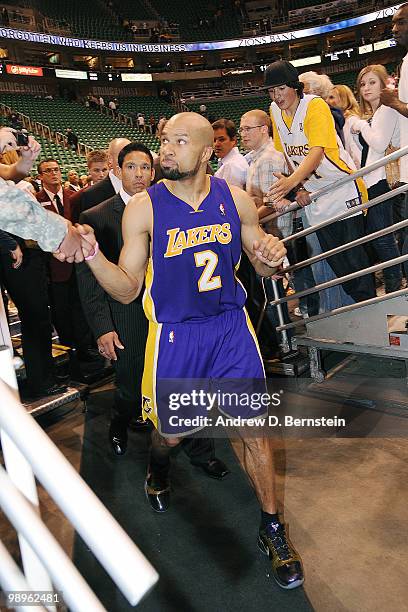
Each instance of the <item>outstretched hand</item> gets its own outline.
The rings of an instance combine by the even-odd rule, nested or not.
[[[278,202],[282,200],[295,186],[292,176],[286,176],[278,172],[273,173],[277,179],[272,185],[268,192],[265,194],[264,201],[268,202]]]

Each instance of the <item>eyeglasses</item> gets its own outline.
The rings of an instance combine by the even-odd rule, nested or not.
[[[50,174],[54,173],[56,174],[60,172],[60,168],[48,168],[50,169],[45,169],[41,171],[41,173],[46,174]]]
[[[251,130],[257,128],[263,127],[263,125],[255,125],[257,126],[241,127],[238,130],[238,131],[240,134],[247,133]]]

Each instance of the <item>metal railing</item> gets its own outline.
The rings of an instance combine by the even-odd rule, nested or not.
[[[104,610],[102,605],[40,519],[34,474],[65,514],[81,537],[130,603],[135,606],[154,585],[158,578],[158,574],[89,487],[20,403],[17,394],[17,385],[9,347],[0,347],[0,432],[4,458],[9,475],[0,468],[0,505],[10,521],[18,531],[25,576],[15,570],[15,566],[4,548],[0,548],[0,567],[0,581],[3,589],[16,590],[29,586],[30,590],[52,591],[51,582],[63,593],[64,600],[71,610],[81,612]]]
[[[51,127],[38,121],[32,119],[27,115],[18,111],[13,111],[19,119],[24,129],[32,133],[43,137],[61,146],[67,147],[67,137],[61,132],[52,130]],[[92,147],[82,142],[78,142],[77,150],[75,151],[78,155],[86,157],[89,152],[92,151]],[[7,117],[12,112],[12,108],[4,103],[0,103],[0,111],[2,116]]]
[[[261,327],[268,303],[277,308],[279,324],[275,329],[281,333],[281,348],[284,353],[290,352],[291,344],[286,330],[305,325],[302,319],[285,324],[282,308],[282,304],[295,300],[348,281],[408,261],[408,255],[403,255],[343,276],[342,276],[281,298],[279,297],[276,279],[272,281],[274,300],[268,301],[264,278],[262,282],[264,300],[256,329]],[[286,237],[281,241],[286,244],[313,233],[323,228],[384,202],[397,195],[408,192],[408,184],[404,184],[365,203],[351,208],[329,219]],[[340,246],[285,268],[282,272],[287,273],[295,271],[347,250],[404,228],[408,226],[408,220],[404,220]],[[377,169],[408,154],[408,146],[406,146],[326,186],[315,192],[308,194],[312,202],[308,205],[312,207],[314,201],[344,185]],[[308,323],[360,308],[402,295],[406,294],[408,289],[401,289],[382,296],[378,296],[316,315],[307,318]],[[278,212],[274,212],[261,219],[259,223],[264,224],[288,213],[303,208],[296,202],[292,202]],[[263,199],[267,202],[268,198]]]

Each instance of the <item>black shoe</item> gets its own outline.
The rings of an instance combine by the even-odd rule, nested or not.
[[[113,452],[118,456],[125,455],[127,448],[128,437],[126,427],[119,427],[114,423],[112,422],[109,429],[109,439]]]
[[[262,552],[268,555],[271,562],[272,573],[275,580],[280,587],[284,589],[293,589],[302,585],[304,581],[304,577],[301,558],[291,544],[285,530],[285,525],[280,523],[272,523],[263,528],[259,528],[258,545]]]
[[[216,458],[214,458],[206,462],[197,462],[191,461],[191,464],[202,469],[206,475],[210,477],[218,480],[222,480],[224,478],[230,473],[226,465],[220,460]]]
[[[138,416],[131,419],[129,423],[128,428],[133,431],[143,432],[144,431],[148,432],[151,428],[151,422],[148,420],[144,420],[142,416]]]
[[[27,399],[36,400],[47,397],[62,394],[67,390],[67,384],[61,384],[56,382],[48,386],[34,391],[29,391],[27,395]]]
[[[104,358],[100,354],[99,352],[91,348],[86,349],[78,349],[75,351],[75,355],[78,361],[85,363],[103,362]]]
[[[168,470],[164,471],[166,472],[154,474],[152,473],[147,476],[145,483],[145,490],[146,496],[153,510],[161,513],[167,511],[170,505],[170,484],[168,476]]]

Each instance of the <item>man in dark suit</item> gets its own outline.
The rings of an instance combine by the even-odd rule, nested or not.
[[[92,337],[81,308],[73,264],[59,261],[53,257],[47,256],[49,264],[49,274],[50,278],[49,291],[52,321],[58,334],[60,343],[66,346],[77,348],[77,357],[81,360],[90,360],[92,356],[88,354],[88,350],[92,343]],[[71,220],[70,191],[62,188],[62,176],[58,162],[53,159],[46,159],[38,164],[38,171],[43,187],[36,195],[37,200],[47,209]]]
[[[127,427],[133,414],[139,415],[138,423],[144,423],[141,417],[141,384],[148,327],[148,323],[143,311],[141,296],[128,305],[121,304],[112,298],[100,287],[88,266],[83,263],[77,265],[77,270],[80,294],[85,314],[97,341],[100,353],[114,361],[116,376],[116,392],[109,434],[110,441],[114,452],[118,455],[125,454],[127,445]],[[124,210],[126,205],[133,195],[142,191],[149,187],[154,176],[153,159],[150,151],[143,144],[134,142],[125,146],[119,154],[118,164],[121,171],[122,187],[117,195],[81,214],[80,221],[93,227],[100,247],[107,259],[114,263],[118,262],[123,243],[121,224]],[[209,476],[220,479],[229,473],[226,466],[214,456],[214,445],[212,440],[187,438],[183,446],[192,463],[202,468]]]
[[[69,192],[71,192],[70,194],[78,192],[81,188],[79,181],[79,176],[77,171],[75,170],[70,170],[67,174],[67,181],[68,185],[66,187]]]
[[[82,190],[74,196],[74,204],[78,209],[80,213],[110,198],[119,192],[121,187],[120,172],[118,165],[118,154],[123,147],[131,142],[125,138],[115,138],[110,143],[108,149],[108,157],[109,171],[108,176],[91,187]],[[76,199],[78,196],[78,203]],[[73,220],[76,221],[75,217]]]

